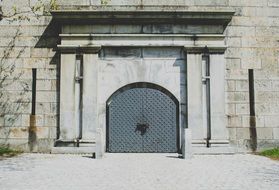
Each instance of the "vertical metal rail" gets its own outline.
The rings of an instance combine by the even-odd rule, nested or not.
[[[35,115],[36,113],[36,85],[37,71],[36,69],[32,69],[32,106],[31,115]]]
[[[248,72],[249,90],[249,98],[250,116],[250,129],[249,127],[250,133],[250,147],[252,151],[256,151],[257,149],[257,136],[256,125],[255,108],[255,102],[254,85],[254,71],[253,69],[249,69]]]
[[[205,96],[206,102],[206,128],[207,126],[206,135],[206,147],[208,148],[210,147],[211,133],[211,104],[210,97],[211,99],[210,92],[210,56],[209,51],[207,47],[204,48],[204,54],[203,52],[202,58],[205,62],[204,68],[205,70],[203,78],[203,84],[207,86],[205,88],[206,98]]]

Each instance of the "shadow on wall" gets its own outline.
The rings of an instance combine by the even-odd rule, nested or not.
[[[40,37],[38,41],[34,47],[36,49],[49,49],[50,52],[51,50],[55,52],[51,59],[49,63],[49,65],[56,65],[56,81],[57,79],[56,86],[56,97],[57,107],[56,112],[57,118],[56,123],[57,129],[56,134],[56,138],[59,138],[59,115],[60,109],[59,105],[60,99],[60,72],[60,55],[58,51],[57,50],[57,45],[60,44],[60,40],[59,35],[61,32],[61,25],[53,20],[51,20]]]
[[[34,48],[48,48],[54,50],[52,51],[56,51],[50,62],[50,64],[59,66],[59,55],[56,50],[57,44],[61,43],[60,42],[59,34],[61,33],[61,28],[59,24],[52,20],[51,21],[46,28],[36,44]]]
[[[0,5],[0,22],[2,20],[2,16],[3,14],[1,4]]]

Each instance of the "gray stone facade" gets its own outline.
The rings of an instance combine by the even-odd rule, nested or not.
[[[102,46],[108,43],[112,43],[116,46],[129,46],[124,43],[130,40],[138,46],[145,46],[144,42],[136,36],[117,36],[112,39],[106,38],[100,34],[154,34],[153,38],[149,37],[150,43],[164,42],[163,46],[188,46],[183,41],[191,41],[191,36],[198,36],[200,46],[212,46],[220,48],[225,48],[223,56],[215,53],[211,60],[224,65],[216,68],[216,82],[220,82],[211,92],[218,91],[220,86],[224,85],[223,92],[214,94],[219,97],[212,100],[216,109],[224,110],[224,120],[221,129],[216,129],[217,133],[226,128],[230,144],[239,150],[249,150],[250,134],[249,92],[248,69],[254,69],[255,103],[255,114],[258,149],[279,145],[279,27],[279,2],[275,0],[159,0],[148,1],[142,0],[44,0],[40,1],[26,0],[1,0],[2,17],[0,24],[0,56],[1,60],[0,82],[1,92],[0,101],[0,143],[18,147],[26,151],[41,152],[50,152],[58,138],[63,137],[63,116],[70,126],[71,122],[74,129],[69,132],[76,133],[73,121],[69,121],[76,116],[62,115],[61,110],[70,108],[66,108],[72,100],[60,99],[63,94],[69,94],[71,66],[74,67],[75,54],[67,53],[63,56],[57,49],[57,45],[84,45],[91,40]],[[147,81],[162,85],[173,93],[180,102],[182,108],[193,105],[192,101],[188,102],[181,91],[186,92],[185,87],[180,82],[186,80],[198,83],[200,79],[188,74],[188,76],[183,75],[183,68],[179,69],[172,67],[171,59],[165,59],[164,68],[160,68],[156,62],[161,56],[181,60],[175,63],[183,65],[183,60],[187,60],[187,65],[194,69],[198,66],[191,64],[198,60],[203,61],[199,54],[189,54],[186,58],[182,50],[174,50],[134,48],[128,55],[123,55],[122,64],[114,60],[115,56],[120,54],[109,48],[102,48],[98,55],[85,53],[83,59],[91,62],[98,59],[100,76],[92,76],[98,79],[98,84],[90,83],[89,86],[100,85],[98,98],[90,94],[84,95],[91,104],[86,104],[92,115],[83,116],[93,120],[85,120],[90,123],[85,127],[92,141],[105,141],[104,133],[99,140],[99,127],[90,130],[90,124],[95,122],[96,126],[105,125],[105,102],[110,95],[119,88],[132,82]],[[58,11],[72,10],[95,11],[153,11],[216,12],[235,12],[227,27],[210,23],[198,24],[194,23],[174,25],[154,24],[143,26],[135,24],[131,25],[94,24],[94,26],[87,24],[71,26],[68,22],[61,27],[61,23],[54,21],[49,10]],[[36,110],[36,116],[31,116],[32,104],[32,71],[35,67],[37,69]],[[180,125],[184,127],[186,121],[191,123],[191,115],[187,115],[184,111],[181,115]],[[36,137],[34,144],[30,139],[30,129],[34,124]],[[132,71],[128,77],[119,78],[118,72],[123,72],[123,77],[127,69]],[[156,34],[174,35],[168,41],[167,37],[160,39]],[[140,59],[142,51],[147,58],[150,54],[151,59]],[[198,120],[192,119],[198,128],[202,125]],[[93,66],[88,64],[88,70],[95,72]],[[136,68],[137,62],[141,62],[144,66]],[[69,74],[69,78],[65,77],[65,81],[61,80],[64,74]],[[190,35],[181,39],[177,34]],[[224,80],[219,80],[219,73],[223,74]],[[156,76],[159,72],[164,73],[162,78]],[[86,37],[85,34],[99,34],[95,36]],[[137,73],[137,69],[145,73],[142,75]],[[195,141],[195,129],[191,136]],[[144,70],[151,64],[150,70]],[[212,35],[207,38],[201,35]],[[129,56],[133,58],[132,65]],[[187,98],[191,97],[190,91]],[[98,119],[94,119],[94,113]],[[224,44],[222,39],[224,34]]]

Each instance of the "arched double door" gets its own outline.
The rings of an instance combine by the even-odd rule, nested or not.
[[[107,101],[107,129],[106,148],[107,152],[142,152],[146,153],[153,152],[161,152],[163,153],[178,152],[179,148],[179,104],[176,98],[167,90],[157,85],[149,83],[135,83],[123,87],[115,92]]]

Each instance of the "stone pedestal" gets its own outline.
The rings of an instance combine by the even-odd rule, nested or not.
[[[192,158],[193,153],[192,152],[192,138],[191,129],[185,128],[184,131],[184,141],[182,145],[182,155],[184,159],[188,159]]]

